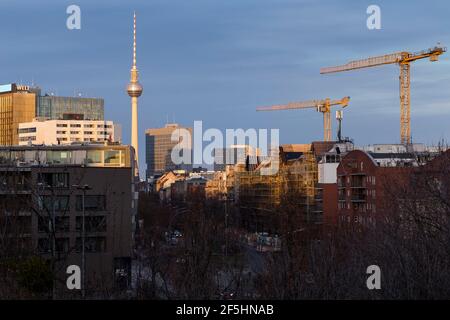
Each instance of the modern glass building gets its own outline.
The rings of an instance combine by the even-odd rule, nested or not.
[[[104,120],[104,100],[97,98],[66,97],[62,97],[47,95],[37,96],[36,101],[36,117],[43,117],[55,120]]]

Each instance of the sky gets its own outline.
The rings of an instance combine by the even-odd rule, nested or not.
[[[195,120],[202,120],[204,128],[232,129],[241,128],[280,128],[280,143],[306,143],[323,139],[322,115],[314,110],[294,110],[274,112],[256,112],[255,107],[314,99],[351,97],[350,105],[344,110],[343,135],[351,138],[359,145],[399,142],[399,66],[391,65],[320,76],[320,67],[344,64],[349,61],[400,51],[419,51],[440,44],[450,45],[450,1],[312,0],[112,0],[103,1],[81,0],[0,0],[0,84],[15,82],[38,85],[45,91],[68,97],[80,93],[86,97],[101,97],[105,99],[105,118],[123,124],[123,143],[130,143],[131,107],[125,88],[129,80],[132,57],[132,20],[134,9],[137,14],[137,62],[144,91],[139,101],[139,121],[140,169],[145,170],[145,129],[164,126],[169,121],[192,127]],[[412,63],[411,80],[411,128],[413,141],[435,145],[441,140],[450,141],[450,53],[446,53],[434,64],[425,59]],[[81,8],[81,30],[68,30],[66,8],[73,3]],[[366,8],[373,3],[381,8],[381,30],[368,30]],[[333,137],[337,125],[333,119]]]

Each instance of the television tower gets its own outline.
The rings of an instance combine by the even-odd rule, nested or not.
[[[127,87],[127,92],[131,99],[132,116],[131,137],[131,146],[135,149],[136,169],[136,175],[139,176],[138,161],[138,108],[138,97],[141,96],[143,89],[142,85],[138,82],[138,70],[136,64],[136,13],[134,13],[133,28],[133,64],[131,70],[131,77],[130,82]]]

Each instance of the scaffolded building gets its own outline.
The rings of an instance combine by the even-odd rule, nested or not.
[[[263,162],[254,170],[241,171],[236,174],[236,200],[242,213],[244,221],[253,229],[262,231],[267,228],[272,224],[271,219],[287,205],[292,205],[305,213],[306,222],[316,222],[320,220],[320,211],[317,211],[315,197],[317,192],[318,172],[318,163],[311,144],[304,145],[285,145],[280,148],[280,153],[279,170],[274,174],[268,175],[262,174],[261,170],[270,165],[270,159]]]

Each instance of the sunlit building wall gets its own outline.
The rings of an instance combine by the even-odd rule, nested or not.
[[[19,145],[36,144],[46,144],[44,145],[78,143],[101,142],[109,141],[110,142],[121,142],[121,126],[110,121],[70,120],[46,120],[34,119],[34,121],[19,124]]]
[[[0,145],[17,145],[19,141],[18,134],[18,129],[19,123],[31,121],[35,116],[36,96],[35,92],[30,92],[28,87],[23,86],[19,86],[15,84],[8,84],[6,85],[0,85]]]

